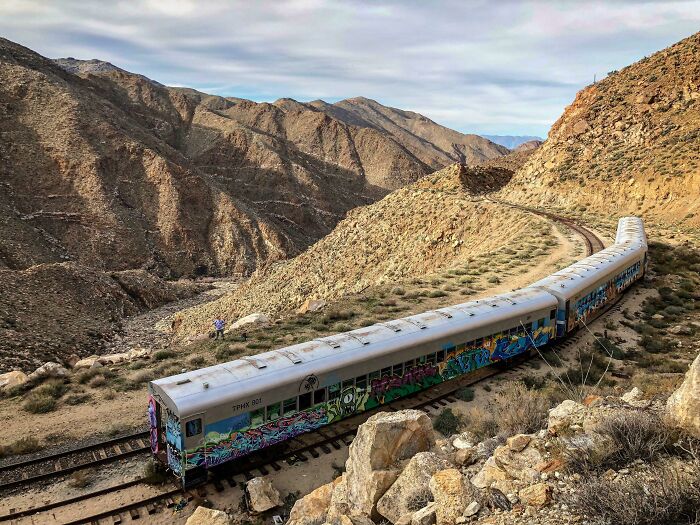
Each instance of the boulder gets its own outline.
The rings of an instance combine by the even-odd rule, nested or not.
[[[61,378],[68,375],[68,370],[61,365],[55,362],[48,362],[38,368],[28,376],[28,381],[34,381],[49,378]]]
[[[98,361],[101,356],[93,355],[86,358],[84,358],[76,362],[72,367],[77,370],[80,369],[88,369],[93,367],[94,363]]]
[[[298,314],[305,314],[309,312],[315,312],[324,308],[327,304],[326,300],[320,299],[315,299],[307,298],[297,311]]]
[[[261,477],[256,477],[247,482],[246,488],[249,498],[251,510],[255,512],[264,512],[273,508],[283,505],[280,494],[272,485],[269,479]]]
[[[547,505],[551,502],[551,488],[545,483],[537,483],[527,487],[519,491],[518,496],[522,503],[536,507],[543,507]]]
[[[514,452],[519,452],[523,450],[530,443],[531,437],[525,434],[518,434],[507,439],[507,445],[510,450]]]
[[[149,349],[140,348],[136,347],[131,349],[127,352],[128,358],[130,360],[141,358],[145,358],[149,357],[150,353]]]
[[[18,370],[14,370],[0,375],[0,391],[8,391],[13,388],[23,385],[28,382],[28,376],[23,372]]]
[[[430,497],[429,483],[432,475],[439,470],[448,469],[451,465],[443,458],[432,452],[418,452],[408,463],[397,479],[386,492],[377,502],[377,511],[384,517],[394,524],[405,514],[415,512],[429,501]],[[415,507],[419,501],[420,505]]]
[[[108,354],[100,357],[97,361],[104,366],[111,364],[115,364],[127,361],[129,360],[129,352],[124,353]]]
[[[554,433],[576,424],[582,425],[586,410],[585,406],[572,400],[565,400],[555,407],[549,410],[548,419],[548,428],[550,432]]]
[[[466,448],[458,450],[455,453],[453,457],[456,464],[460,466],[467,466],[473,464],[477,459],[477,452],[475,447],[471,448]]]
[[[248,325],[262,325],[270,323],[270,318],[266,315],[262,313],[254,313],[240,319],[234,323],[227,331],[235,330]]]
[[[458,517],[462,516],[468,501],[471,501],[472,497],[471,491],[466,480],[459,470],[455,469],[446,469],[439,471],[432,475],[429,484],[430,489],[433,495],[436,506],[436,525],[454,525]]]
[[[339,525],[375,525],[373,521],[369,517],[362,515],[342,515],[335,521],[332,523]]]
[[[341,515],[345,515],[350,513],[350,505],[348,504],[347,485],[346,474],[344,473],[336,480],[337,482],[332,493],[326,519],[327,522],[335,523]]]
[[[429,450],[435,443],[431,421],[426,414],[417,410],[405,410],[392,413],[383,412],[374,415],[359,427],[355,438],[349,448],[349,457],[346,463],[346,472],[344,478],[346,497],[345,503],[352,509],[352,513],[377,518],[376,503],[396,480],[400,474],[399,462],[412,457],[420,452]],[[333,510],[333,501],[328,514],[340,514],[337,510]]]
[[[475,447],[479,442],[478,438],[470,432],[465,432],[458,435],[452,440],[452,446],[457,450]]]
[[[185,525],[229,525],[231,521],[230,515],[222,511],[199,506],[187,520]]]
[[[669,398],[667,402],[667,410],[671,420],[679,426],[695,437],[700,438],[700,353],[691,365],[682,384]]]
[[[638,408],[645,408],[650,407],[651,401],[642,399],[643,393],[639,388],[635,387],[632,390],[626,393],[621,396],[621,400],[633,407]]]
[[[427,506],[415,512],[412,516],[411,521],[411,525],[435,525],[436,521],[436,502],[430,502]]]
[[[74,368],[76,363],[80,361],[80,357],[75,354],[71,354],[71,355],[64,359],[64,363],[70,368]]]
[[[486,461],[480,471],[471,479],[471,483],[476,487],[480,489],[485,489],[491,486],[495,482],[501,480],[506,480],[510,479],[507,473],[497,465],[493,455],[486,460]]]
[[[334,489],[340,482],[342,478],[338,477],[333,482],[320,486],[305,496],[297,500],[291,510],[287,525],[316,525],[324,522],[327,515]]]
[[[508,445],[497,447],[493,455],[496,465],[501,469],[512,479],[516,479],[527,482],[532,482],[539,479],[539,473],[535,468],[538,464],[542,463],[544,459],[540,451],[531,444],[518,452],[513,451]]]
[[[463,515],[466,517],[470,517],[476,515],[479,511],[481,508],[481,506],[478,501],[472,501],[467,507],[465,510]]]

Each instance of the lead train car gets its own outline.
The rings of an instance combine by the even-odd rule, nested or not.
[[[540,346],[577,328],[645,273],[647,246],[642,222],[636,218],[622,218],[618,225],[616,244],[520,290],[367,327],[149,382],[149,417],[152,451],[187,487],[206,480],[207,469],[423,389]]]

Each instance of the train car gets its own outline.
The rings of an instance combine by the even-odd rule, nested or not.
[[[558,299],[557,319],[557,336],[560,337],[583,325],[603,308],[615,299],[636,281],[643,277],[645,270],[647,248],[645,243],[629,240],[621,244],[618,244],[594,254],[531,285],[533,287],[546,290]]]
[[[206,479],[208,469],[325,425],[520,354],[533,347],[547,344],[555,335],[556,298],[543,290],[529,288],[386,322],[154,381],[149,384],[149,410],[152,452],[188,487]]]
[[[521,290],[378,324],[150,382],[148,406],[152,453],[189,487],[207,479],[207,470],[331,423],[523,353],[533,347],[540,347],[582,325],[644,274],[648,245],[641,220],[623,217],[618,224],[617,243]]]

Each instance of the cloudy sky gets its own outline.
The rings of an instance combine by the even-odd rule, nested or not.
[[[676,1],[549,1],[481,0],[441,1],[280,0],[268,1],[144,0],[140,1],[2,0],[0,4],[0,34],[49,57],[100,58],[168,85],[190,86],[211,93],[269,102],[285,96],[304,101],[322,98],[330,102],[361,95],[395,107],[417,111],[440,123],[465,132],[544,135],[578,90],[592,81],[696,32],[700,27],[700,0]]]

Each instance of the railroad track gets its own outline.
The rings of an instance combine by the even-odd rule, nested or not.
[[[484,199],[494,203],[512,207],[542,216],[561,223],[578,233],[583,239],[586,246],[586,255],[589,256],[603,249],[604,245],[601,239],[591,231],[570,218],[558,215],[547,211],[494,199],[490,197],[484,197]]]
[[[474,372],[465,377],[447,382],[337,423],[245,457],[221,468],[212,470],[211,478],[206,484],[188,492],[172,485],[162,492],[131,503],[72,521],[67,521],[65,525],[96,524],[111,518],[111,524],[117,525],[122,522],[122,514],[128,514],[133,521],[198,497],[203,498],[211,491],[218,493],[237,487],[243,489],[247,481],[258,475],[267,475],[282,468],[281,463],[304,462],[350,445],[358,427],[374,414],[383,411],[394,411],[412,408],[425,411],[438,410],[457,400],[457,391],[504,372],[521,370],[524,363],[536,354],[533,350],[509,361],[507,367],[503,362]],[[81,448],[0,467],[0,491],[66,474],[147,452],[150,448],[146,431]],[[63,507],[145,483],[143,479],[136,479],[112,487],[48,504],[19,511],[12,509],[9,514],[0,517],[1,523]],[[518,208],[562,223],[579,234],[586,244],[587,256],[604,248],[601,239],[592,232],[571,219],[541,210],[486,198],[493,202]],[[547,349],[548,353],[566,349],[578,343],[584,333],[578,331],[565,339],[557,341]],[[597,318],[620,309],[629,291],[600,313]],[[82,462],[70,461],[71,454],[86,457],[86,453],[94,456]],[[33,473],[26,470],[44,464],[45,468]]]
[[[0,467],[0,488],[1,492],[48,479],[70,474],[76,471],[92,467],[96,467],[119,460],[148,452],[150,449],[148,432],[138,432],[85,446],[42,456],[6,465]]]

